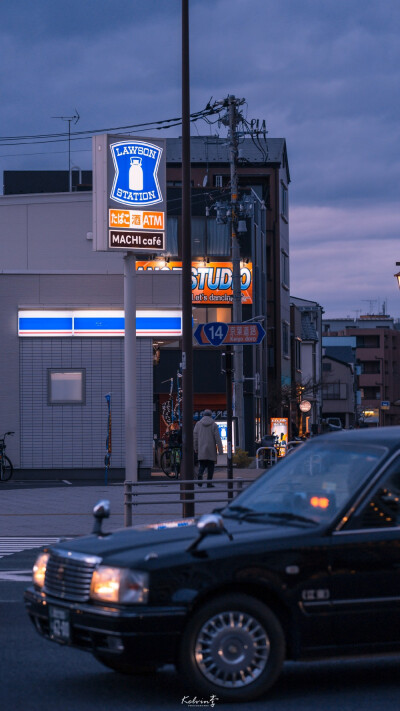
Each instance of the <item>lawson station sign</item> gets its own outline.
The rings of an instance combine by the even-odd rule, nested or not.
[[[166,139],[147,139],[102,134],[93,138],[93,246],[96,251],[121,250],[143,253],[153,253],[165,250],[166,175]]]

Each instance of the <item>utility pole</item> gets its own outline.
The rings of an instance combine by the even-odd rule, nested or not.
[[[190,86],[189,63],[189,19],[188,0],[182,0],[182,455],[181,476],[182,480],[193,480],[194,475],[193,442],[193,346],[192,311],[191,260],[192,256],[191,241],[191,188],[190,165]],[[181,497],[183,501],[183,517],[194,517],[194,485],[190,483],[182,486]]]
[[[242,293],[240,249],[238,233],[246,230],[243,226],[244,219],[251,216],[254,200],[253,198],[240,200],[238,194],[238,176],[237,172],[239,136],[250,135],[253,139],[266,135],[265,121],[260,124],[259,120],[252,120],[250,125],[240,112],[239,107],[245,103],[245,99],[238,98],[230,94],[226,99],[214,103],[213,108],[219,111],[225,110],[226,112],[220,119],[221,123],[228,127],[228,137],[231,193],[229,206],[223,202],[217,201],[214,206],[217,211],[217,224],[231,223],[232,293],[232,317],[234,323],[242,323]],[[234,411],[238,425],[238,444],[240,448],[245,449],[245,425],[244,406],[243,345],[235,345],[233,349],[234,357],[234,377],[233,381]],[[267,161],[267,154],[259,142],[258,146]],[[240,123],[243,130],[237,130]]]
[[[242,323],[242,307],[240,261],[240,246],[237,233],[238,221],[237,209],[238,193],[237,161],[238,153],[238,143],[237,128],[239,117],[237,107],[244,102],[231,95],[227,98],[228,108],[228,128],[231,189],[231,243],[232,265],[233,311],[233,323]],[[244,417],[243,374],[243,346],[234,346],[234,410],[238,424],[238,446],[244,450],[245,444]]]

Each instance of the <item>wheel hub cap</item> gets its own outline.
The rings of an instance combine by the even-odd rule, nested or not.
[[[269,656],[270,644],[266,631],[258,621],[249,614],[237,611],[227,611],[216,615],[205,622],[200,630],[196,641],[195,654],[198,667],[204,676],[218,686],[234,688],[245,686],[253,682],[264,670]]]

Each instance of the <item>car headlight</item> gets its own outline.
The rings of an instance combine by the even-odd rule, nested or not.
[[[45,580],[46,569],[50,553],[41,552],[37,558],[33,567],[32,576],[33,582],[37,587],[41,588],[44,586]]]
[[[125,604],[143,604],[147,602],[149,591],[149,577],[147,573],[143,572],[120,568],[104,566],[99,566],[93,573],[90,594],[91,598],[98,601]]]

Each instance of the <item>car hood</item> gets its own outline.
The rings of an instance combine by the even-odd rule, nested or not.
[[[158,528],[144,527],[117,530],[109,535],[92,535],[57,544],[52,549],[74,552],[99,557],[105,563],[109,565],[148,567],[148,561],[158,559],[159,563],[164,559],[196,555],[187,551],[190,545],[200,536],[195,523],[173,527],[169,524],[159,524],[168,527]],[[264,550],[270,545],[272,550],[283,544],[286,548],[291,537],[298,542],[299,537],[307,537],[311,534],[315,535],[316,527],[305,527],[301,525],[240,521],[232,519],[224,519],[226,531],[216,535],[210,534],[204,537],[196,548],[203,556],[212,551],[215,556],[219,547],[223,548],[226,555],[237,552],[238,546],[261,543]]]

